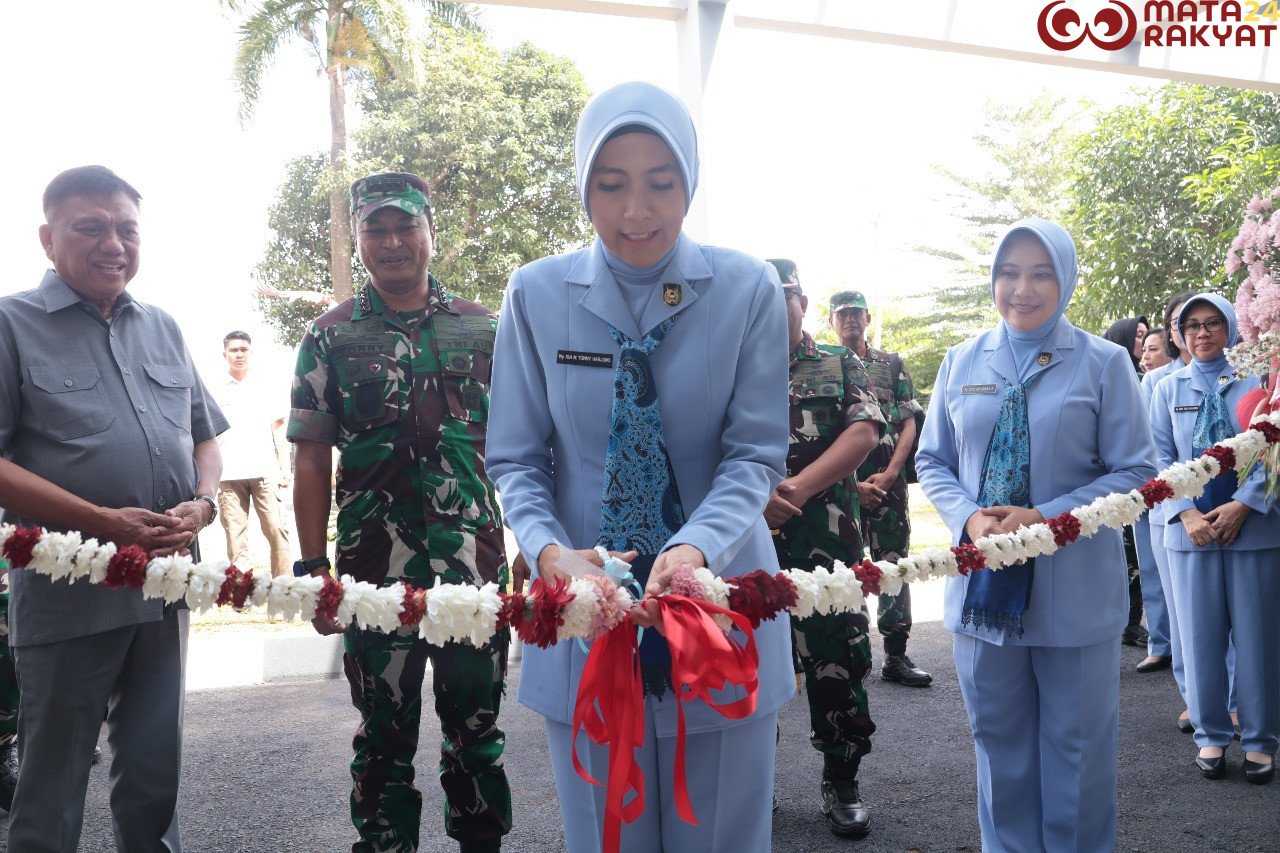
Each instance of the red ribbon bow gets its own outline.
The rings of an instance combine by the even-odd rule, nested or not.
[[[686,731],[683,703],[698,698],[728,719],[743,719],[756,709],[759,658],[749,618],[706,601],[675,595],[656,597],[672,661],[671,677],[677,698],[677,738],[675,756],[675,800],[679,817],[687,822],[697,824],[687,786],[685,753]],[[626,621],[595,642],[584,667],[576,699],[573,726],[574,743],[581,729],[596,743],[609,745],[609,763],[603,845],[605,853],[616,853],[620,846],[621,824],[633,822],[644,810],[644,779],[633,753],[644,741],[644,701],[634,624]],[[731,684],[741,686],[746,694],[733,702],[717,703],[710,693]],[[746,636],[745,646],[726,634],[712,617],[723,614]],[[586,771],[574,750],[574,767],[582,779],[593,784],[602,784]]]

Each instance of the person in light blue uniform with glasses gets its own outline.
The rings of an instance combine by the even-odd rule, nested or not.
[[[1224,472],[1208,484],[1201,498],[1166,501],[1164,543],[1167,549],[1184,661],[1186,696],[1199,750],[1195,762],[1205,778],[1218,779],[1226,773],[1226,750],[1234,737],[1229,705],[1227,643],[1234,644],[1235,687],[1245,779],[1258,785],[1271,782],[1280,728],[1280,623],[1273,611],[1280,598],[1280,509],[1266,491],[1265,470],[1257,465],[1243,481],[1233,472]],[[1239,433],[1245,427],[1236,420],[1236,407],[1241,397],[1260,385],[1258,377],[1237,378],[1225,355],[1225,348],[1238,342],[1236,319],[1231,303],[1217,294],[1199,294],[1183,304],[1176,321],[1193,359],[1190,364],[1164,377],[1156,387],[1150,408],[1160,467],[1197,457],[1214,444]]]
[[[633,571],[652,592],[664,590],[675,567],[688,562],[726,578],[779,565],[762,512],[769,496],[784,476],[788,442],[788,337],[782,289],[772,266],[736,251],[700,245],[680,232],[700,169],[695,130],[685,107],[673,95],[646,83],[626,83],[601,93],[583,110],[574,142],[578,188],[598,238],[585,250],[537,260],[512,274],[499,323],[494,361],[486,467],[501,492],[505,518],[527,560],[543,580],[556,578],[562,548],[599,563],[595,545],[634,559]],[[622,850],[758,853],[769,850],[777,710],[794,692],[789,624],[785,618],[765,621],[755,633],[760,660],[756,711],[744,720],[728,720],[701,701],[686,702],[688,786],[699,825],[679,820],[672,793],[677,706],[669,685],[670,654],[658,632],[646,629],[639,649],[645,684],[645,741],[636,758],[645,776],[645,811],[621,831]],[[573,768],[572,712],[586,653],[577,642],[524,650],[519,700],[544,716],[569,852],[589,853],[600,848],[606,789],[583,782]],[[607,750],[582,736],[575,745],[594,779],[607,778]],[[731,687],[720,701],[742,694]]]
[[[1135,418],[1142,401],[1129,355],[1122,348],[1075,328],[1064,316],[1077,280],[1076,250],[1069,234],[1056,223],[1033,218],[1016,222],[997,246],[992,268],[992,292],[1001,321],[995,328],[949,350],[940,368],[916,463],[920,483],[959,543],[1037,523],[1112,493],[1133,490],[1154,475],[1152,440],[1145,419]],[[983,851],[1111,851],[1115,846],[1120,637],[1128,612],[1126,565],[1119,531],[1106,529],[1055,552],[1018,565],[947,580],[943,622],[953,633],[956,668],[975,743],[979,814]]]

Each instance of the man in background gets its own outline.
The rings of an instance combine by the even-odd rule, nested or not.
[[[288,409],[288,392],[283,382],[278,385],[263,379],[259,372],[250,370],[252,343],[250,336],[242,331],[233,331],[224,336],[224,357],[228,365],[228,374],[214,391],[219,407],[232,426],[217,438],[223,459],[223,478],[219,485],[218,501],[222,523],[226,536],[228,561],[243,569],[249,568],[249,511],[251,503],[270,548],[272,577],[290,574],[289,534],[284,518],[280,489],[289,479],[289,466],[284,444],[278,440]]]
[[[910,532],[907,480],[904,474],[919,429],[915,418],[924,412],[914,397],[914,386],[900,355],[870,347],[865,336],[872,318],[863,293],[847,290],[832,295],[829,319],[843,346],[853,351],[862,361],[887,424],[883,437],[857,470],[862,532],[873,560],[894,562],[908,555]],[[929,687],[933,677],[915,665],[906,653],[912,622],[909,584],[904,584],[898,596],[878,595],[878,628],[883,640],[885,657],[881,672],[882,679],[915,687]]]

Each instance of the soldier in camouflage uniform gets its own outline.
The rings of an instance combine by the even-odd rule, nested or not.
[[[866,374],[858,358],[845,348],[820,346],[802,328],[807,301],[801,290],[794,261],[770,260],[778,270],[786,294],[790,339],[790,441],[786,477],[771,497],[765,511],[782,568],[814,571],[841,562],[849,565],[863,559],[854,470],[881,437],[885,421],[868,387]],[[861,757],[870,751],[873,725],[863,682],[871,666],[868,616],[865,609],[860,613],[824,614],[792,620],[794,646],[804,675],[812,725],[811,742],[823,755],[822,809],[834,834],[859,838],[869,831],[869,815],[860,798],[857,775]]]
[[[831,297],[829,320],[844,346],[858,355],[866,369],[872,388],[887,422],[886,434],[857,470],[859,500],[861,504],[861,533],[873,560],[896,561],[908,555],[910,532],[907,481],[903,471],[910,459],[918,428],[916,417],[924,412],[914,397],[914,386],[906,367],[899,355],[870,347],[864,334],[872,319],[864,295],[857,291],[840,291]],[[916,687],[930,687],[932,676],[916,666],[906,654],[912,621],[909,585],[904,584],[898,596],[877,596],[878,628],[883,640],[885,658],[881,673],[883,679]]]
[[[294,573],[327,573],[326,540],[332,448],[338,448],[336,572],[383,586],[404,582],[423,589],[436,583],[506,584],[507,574],[499,509],[484,466],[489,380],[496,319],[483,305],[450,296],[426,270],[435,237],[426,184],[416,176],[391,173],[370,176],[352,184],[352,208],[360,255],[371,277],[355,296],[316,319],[299,348],[287,435],[298,446],[294,498],[302,557]],[[511,825],[511,796],[502,761],[504,734],[496,723],[505,680],[508,635],[504,632],[479,649],[468,643],[428,644],[407,627],[389,635],[352,626],[345,629],[345,670],[361,721],[354,740],[352,819],[359,836],[353,853],[408,852],[418,849],[422,797],[413,783],[424,671],[431,661],[435,704],[442,731],[440,777],[445,794],[445,828],[465,852],[496,851]],[[321,634],[342,630],[336,623],[316,619]]]

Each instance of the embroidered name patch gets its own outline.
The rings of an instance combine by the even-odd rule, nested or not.
[[[605,368],[613,368],[613,354],[557,350],[557,363],[561,364]]]
[[[962,394],[988,394],[993,395],[997,393],[997,386],[993,384],[976,384],[974,385],[966,385],[962,386]]]
[[[1198,412],[1199,406],[1197,405],[1185,405],[1181,406],[1175,406],[1173,410],[1177,413],[1188,412]]]

